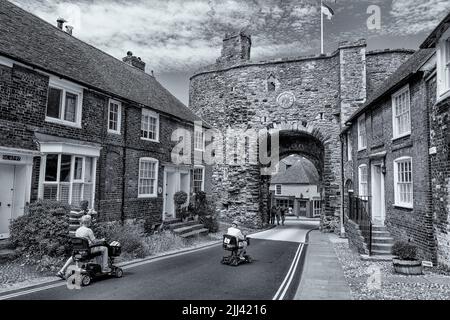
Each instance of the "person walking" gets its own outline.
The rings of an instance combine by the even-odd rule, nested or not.
[[[281,211],[282,210],[281,206],[278,206],[276,211],[276,215],[277,225],[280,225]]]
[[[269,223],[273,225],[275,224],[275,219],[277,208],[274,203],[274,205],[272,205],[270,212],[270,221]]]
[[[287,209],[288,208],[284,207],[281,209],[281,218],[282,224],[284,227],[285,222],[285,218]]]

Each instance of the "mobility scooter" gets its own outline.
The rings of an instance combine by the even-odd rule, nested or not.
[[[225,234],[223,237],[223,249],[231,252],[229,256],[224,256],[221,261],[221,263],[226,265],[237,266],[242,263],[252,263],[252,258],[244,252],[244,253],[241,257],[239,253],[244,246],[243,241],[247,241],[247,246],[251,245],[250,244],[250,238],[245,237],[245,240],[239,240],[237,237]]]
[[[121,252],[121,246],[119,242],[114,241],[109,244],[105,242],[93,245],[89,245],[88,240],[83,238],[72,238],[72,244],[73,248],[72,255],[75,265],[69,267],[66,274],[66,279],[70,279],[67,281],[77,281],[72,275],[76,274],[80,276],[82,286],[87,286],[91,283],[92,279],[104,276],[113,276],[120,279],[123,275],[123,270],[120,268],[114,265],[114,258],[120,256]],[[95,258],[103,254],[100,252],[91,252],[91,249],[100,246],[108,247],[108,265],[112,271],[107,273],[102,272],[101,265],[97,263]]]

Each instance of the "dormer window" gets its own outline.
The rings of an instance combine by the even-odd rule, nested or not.
[[[437,83],[438,97],[441,97],[447,94],[450,94],[450,28],[441,38],[437,46]]]
[[[51,77],[49,83],[49,85],[46,114],[46,121],[58,123],[65,125],[72,126],[81,127],[81,119],[83,91],[81,87],[66,81]]]
[[[272,75],[270,75],[267,81],[267,88],[268,92],[274,92],[276,89],[276,80],[274,76]]]

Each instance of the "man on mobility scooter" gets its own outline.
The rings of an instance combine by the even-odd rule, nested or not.
[[[243,235],[240,229],[238,229],[238,222],[233,220],[232,226],[228,229],[227,233],[223,237],[223,248],[227,251],[231,251],[231,255],[223,257],[221,263],[230,265],[237,266],[241,263],[245,262],[250,263],[252,262],[252,258],[246,254],[246,248],[250,243],[250,239]]]
[[[75,236],[72,240],[72,244],[73,248],[72,255],[57,275],[62,278],[68,278],[74,274],[78,274],[81,278],[81,284],[85,286],[89,285],[93,277],[105,275],[113,275],[119,278],[123,276],[123,270],[113,265],[114,257],[120,256],[121,248],[119,243],[114,241],[110,244],[106,243],[105,239],[96,239],[92,230],[89,228],[91,224],[91,216],[85,215],[80,219],[81,225],[76,231]],[[70,266],[73,262],[77,263],[73,266]],[[101,262],[97,262],[100,257]]]

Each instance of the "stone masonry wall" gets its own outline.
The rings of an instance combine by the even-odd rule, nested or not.
[[[434,76],[427,82],[428,106],[430,125],[430,157],[432,206],[433,224],[437,246],[437,259],[439,264],[444,265],[450,268],[450,236],[449,232],[450,228],[450,132],[449,128],[450,108],[450,99],[445,99],[437,103],[436,94],[436,77]]]

